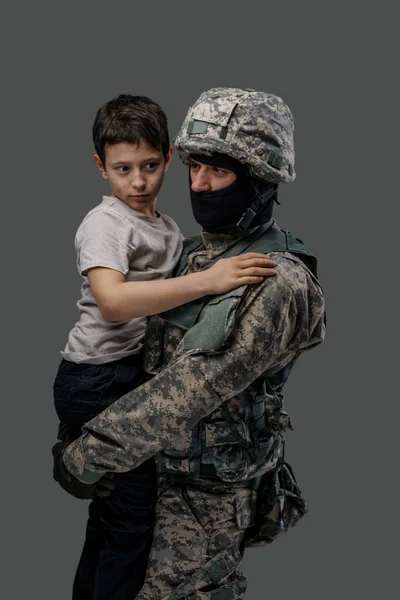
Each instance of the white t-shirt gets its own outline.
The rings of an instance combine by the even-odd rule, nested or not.
[[[67,360],[78,363],[102,364],[123,358],[129,355],[139,353],[142,347],[146,324],[146,316],[118,322],[109,322],[105,320],[93,296],[87,277],[87,270],[94,267],[106,267],[119,271],[125,276],[127,281],[145,281],[167,278],[179,259],[182,249],[183,236],[174,220],[165,214],[154,217],[146,216],[113,197],[103,196],[102,202],[88,213],[79,227],[74,240],[77,253],[77,267],[84,280],[81,289],[81,297],[77,304],[80,314],[79,320],[69,334],[67,345],[61,355]]]

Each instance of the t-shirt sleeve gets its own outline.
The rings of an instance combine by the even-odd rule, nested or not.
[[[178,235],[181,242],[185,241],[185,237],[182,233],[178,225],[172,217],[163,213],[162,215],[164,219],[164,220],[168,222],[170,227],[176,231]]]
[[[134,239],[134,227],[127,219],[111,211],[98,210],[88,215],[78,229],[75,239],[75,246],[77,253],[77,267],[80,274],[86,277],[88,269],[96,267],[105,267],[119,271],[125,276],[128,272],[131,258],[135,250]]]

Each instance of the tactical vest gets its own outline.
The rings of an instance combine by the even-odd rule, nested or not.
[[[170,449],[161,452],[156,456],[158,472],[180,474],[196,479],[201,477],[216,478],[228,482],[237,482],[257,478],[274,468],[282,457],[286,429],[292,428],[288,415],[284,409],[282,389],[297,358],[296,357],[272,378],[263,374],[246,389],[236,396],[242,405],[243,418],[239,422],[237,416],[233,417],[226,403],[200,422],[192,431],[192,442],[186,453]],[[226,324],[233,300],[237,297],[236,289],[225,294],[205,297],[158,315],[168,324],[184,331],[182,342],[184,350],[200,348],[206,351],[217,351],[226,340]],[[300,240],[280,229],[273,222],[264,225],[207,264],[208,269],[218,260],[248,252],[290,252],[300,259],[317,278],[317,260]],[[200,235],[185,242],[183,254],[174,272],[174,276],[185,275],[188,270],[188,255],[204,248]]]

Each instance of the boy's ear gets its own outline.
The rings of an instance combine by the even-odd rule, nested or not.
[[[95,163],[101,174],[103,178],[107,180],[108,179],[108,175],[105,169],[102,161],[97,153],[95,154],[94,155],[94,159]]]
[[[165,164],[164,173],[168,170],[171,159],[174,149],[172,145],[171,145],[169,149],[165,160]]]

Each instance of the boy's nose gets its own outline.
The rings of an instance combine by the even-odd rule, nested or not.
[[[134,187],[136,189],[144,189],[146,185],[146,181],[142,174],[138,174],[137,175],[133,175],[131,182],[133,188]]]

